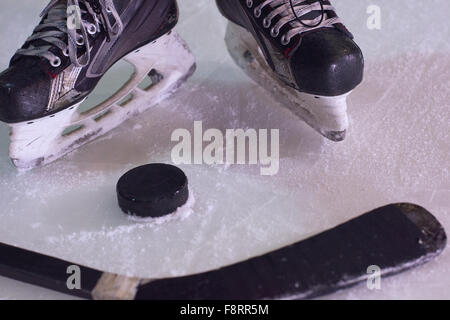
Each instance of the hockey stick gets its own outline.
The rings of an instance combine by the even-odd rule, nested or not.
[[[70,290],[67,284],[69,262],[3,244],[0,244],[0,274],[14,279],[84,298],[103,299],[265,299],[288,298],[312,298],[354,285],[368,278],[367,270],[369,266],[376,266],[383,277],[401,272],[429,261],[442,252],[446,244],[446,235],[443,228],[433,215],[415,204],[393,204],[379,208],[322,233],[279,250],[213,271],[189,276],[155,280],[148,280],[116,275],[80,266],[81,288]]]

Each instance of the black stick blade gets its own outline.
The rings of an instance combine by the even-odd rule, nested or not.
[[[433,215],[423,208],[416,205],[403,203],[389,205],[372,211],[313,237],[278,250],[246,261],[206,273],[178,278],[159,280],[141,286],[137,294],[136,299],[265,299],[288,298],[311,298],[330,293],[354,285],[367,279],[367,270],[369,266],[376,266],[380,268],[382,276],[390,276],[429,261],[442,252],[446,244],[446,235],[443,228]]]

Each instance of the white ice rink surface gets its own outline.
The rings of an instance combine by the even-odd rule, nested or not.
[[[104,137],[49,166],[19,174],[8,161],[8,127],[0,124],[0,241],[59,257],[95,268],[148,278],[174,276],[207,270],[242,260],[292,243],[341,223],[373,208],[393,202],[413,202],[428,208],[450,232],[449,130],[450,56],[449,0],[334,0],[335,6],[362,48],[366,59],[365,82],[350,96],[349,113],[352,124],[344,143],[333,143],[325,140],[287,111],[236,67],[227,53],[223,39],[227,21],[219,15],[213,0],[180,0],[181,20],[177,28],[198,57],[198,70],[192,79],[173,97]],[[204,128],[231,128],[280,129],[280,172],[274,177],[260,176],[258,166],[224,166],[188,165],[182,166],[188,176],[196,201],[190,218],[159,225],[140,224],[127,220],[116,204],[115,185],[118,178],[130,168],[150,162],[170,162],[171,134],[175,128],[193,129],[193,120],[202,120]],[[326,297],[330,299],[409,299],[450,298],[450,250],[446,250],[438,259],[424,266],[382,281],[382,290],[369,291],[364,284]],[[1,69],[6,68],[10,57],[32,31],[47,0],[2,0],[0,4]],[[0,299],[68,298],[70,297],[0,277]],[[381,6],[382,30],[369,30],[366,25],[368,5]],[[120,64],[102,91],[128,69]]]

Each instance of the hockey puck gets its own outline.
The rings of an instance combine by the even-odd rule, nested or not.
[[[117,184],[117,193],[119,205],[123,212],[127,214],[142,217],[160,217],[174,212],[179,207],[183,205],[187,202],[189,194],[188,189],[188,181],[186,176],[182,170],[172,165],[162,164],[149,164],[132,169],[124,174],[119,180]]]

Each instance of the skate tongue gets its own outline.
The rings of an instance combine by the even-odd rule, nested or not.
[[[262,11],[264,16],[271,16],[276,9],[278,11],[276,16],[272,17],[273,21],[272,25],[276,24],[275,22],[287,17],[290,21],[286,21],[283,25],[290,28],[295,28],[300,24],[307,28],[311,22],[314,28],[314,21],[322,16],[320,23],[328,18],[330,14],[326,8],[324,11],[324,4],[317,0],[308,0],[300,3],[294,0],[281,0],[283,1],[272,0],[268,6],[263,7]],[[259,0],[258,5],[264,4],[264,0]]]
[[[318,10],[313,10],[306,13],[302,15],[298,16],[302,20],[312,20],[322,15],[322,12],[320,6],[319,6]],[[318,0],[308,0],[301,4],[302,5],[312,5],[319,2]],[[286,0],[287,2],[287,4],[294,4],[293,0]],[[290,12],[289,11],[281,14],[283,16],[287,16]],[[296,9],[299,7],[296,5],[292,6]],[[274,5],[272,5],[272,7],[277,7]],[[292,11],[292,8],[290,8],[290,11]]]

